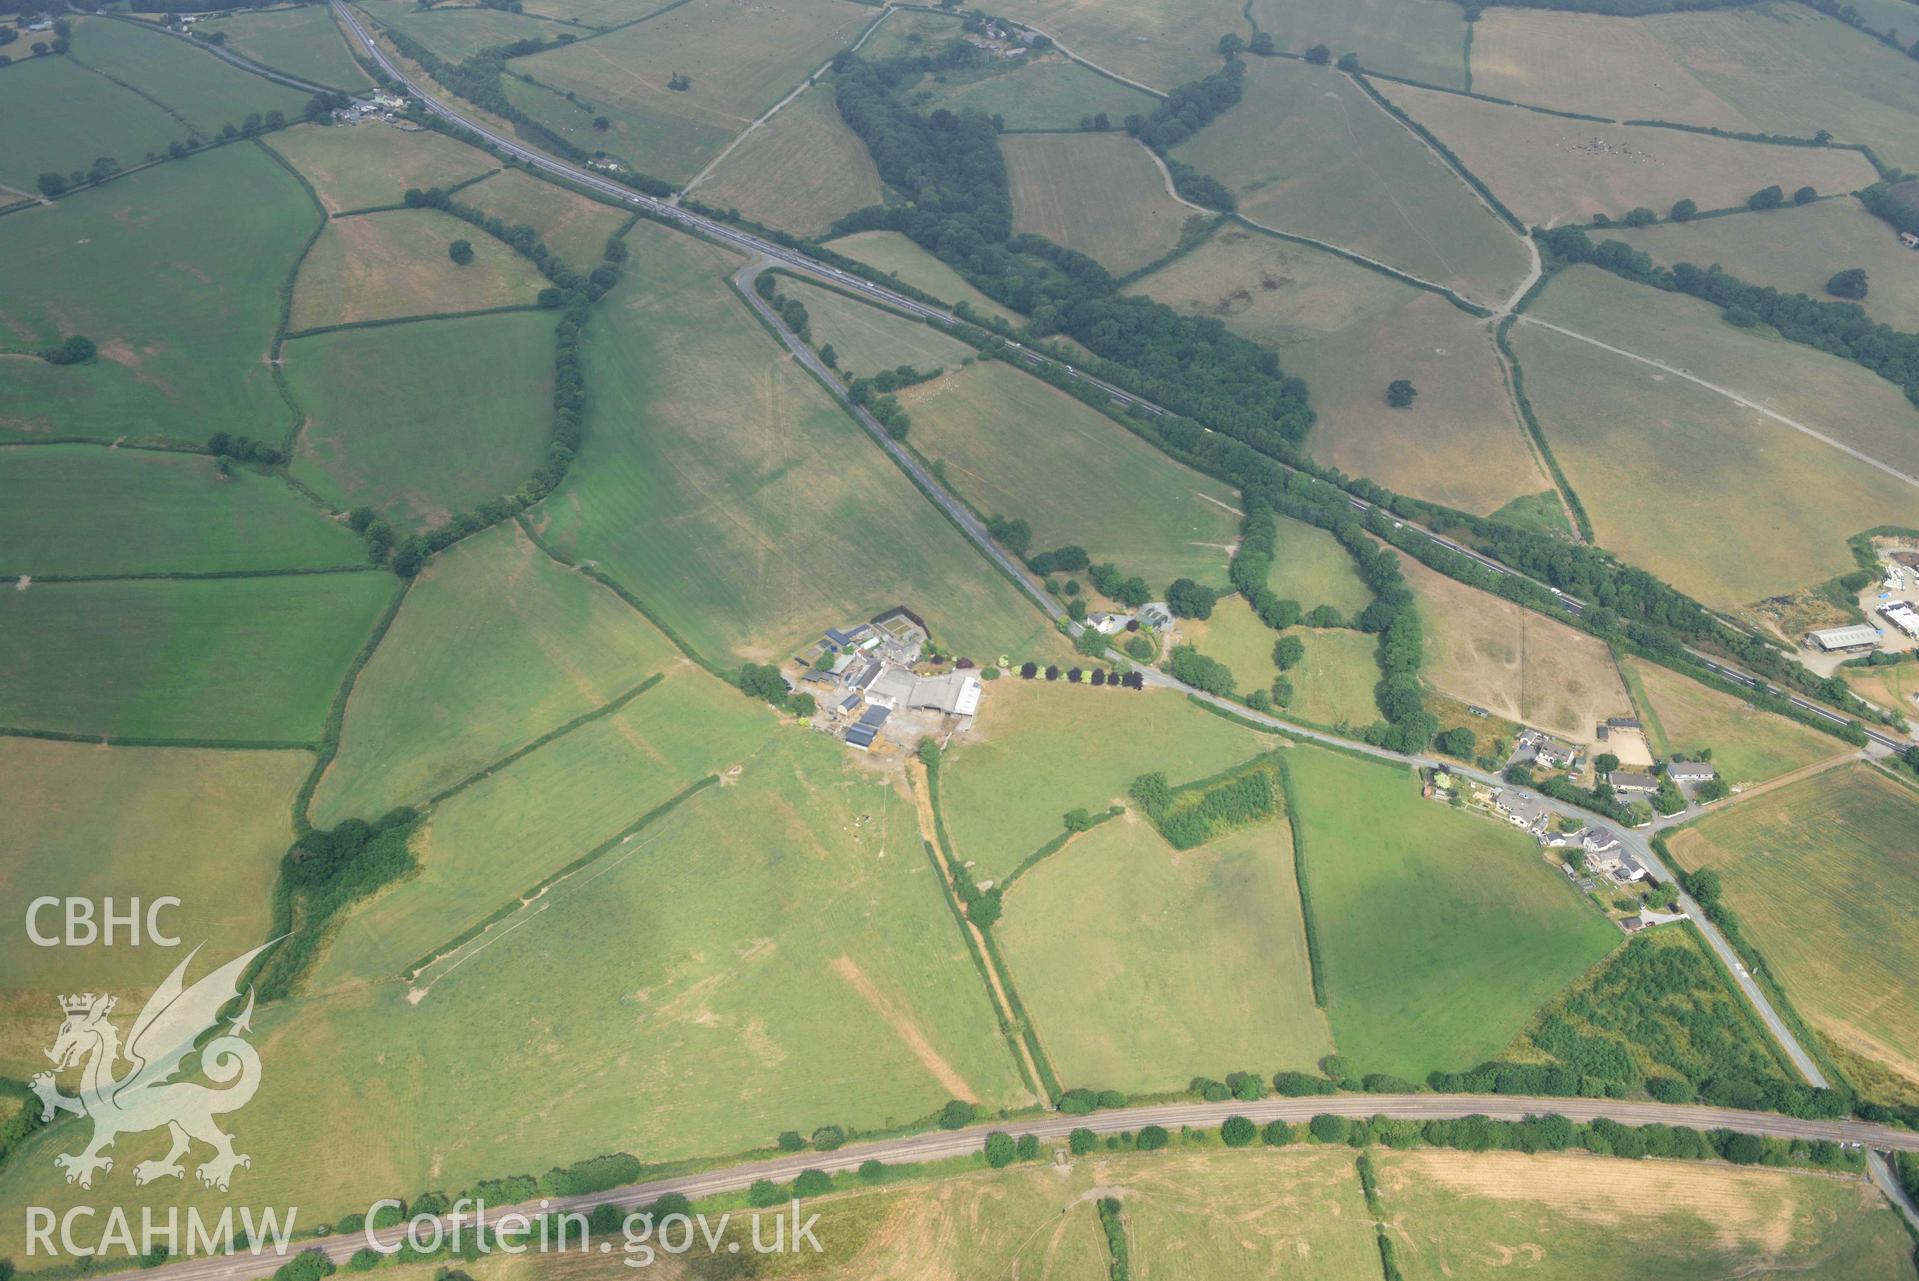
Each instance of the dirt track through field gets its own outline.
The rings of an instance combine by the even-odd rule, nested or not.
[[[889,1026],[917,1059],[952,1097],[973,1103],[979,1103],[979,1096],[959,1073],[941,1057],[909,1015],[887,999],[853,960],[844,953],[831,963],[834,972],[847,982]]]

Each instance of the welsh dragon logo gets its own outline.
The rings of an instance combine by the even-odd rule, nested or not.
[[[250,989],[245,1009],[197,1052],[204,1076],[225,1089],[214,1089],[194,1081],[174,1080],[202,1034],[216,1027],[221,1009],[236,997],[240,974],[271,942],[241,956],[186,987],[183,978],[198,948],[177,966],[146,1003],[134,1023],[123,1049],[118,1030],[109,1018],[117,998],[89,993],[59,998],[64,1017],[55,1045],[46,1052],[55,1069],[37,1074],[29,1083],[42,1102],[42,1122],[63,1111],[93,1119],[93,1137],[82,1151],[53,1158],[68,1182],[91,1188],[94,1172],[111,1172],[114,1161],[101,1153],[120,1136],[166,1127],[172,1146],[162,1159],[140,1161],[134,1168],[135,1184],[185,1176],[181,1161],[196,1140],[212,1147],[215,1153],[195,1171],[201,1183],[225,1191],[236,1168],[250,1165],[250,1158],[234,1150],[232,1138],[216,1125],[214,1117],[240,1110],[254,1097],[261,1076],[258,1054],[242,1037],[249,1032],[253,1001]],[[63,1094],[55,1084],[56,1073],[81,1066],[79,1093]],[[122,1075],[116,1067],[123,1056],[130,1066]]]

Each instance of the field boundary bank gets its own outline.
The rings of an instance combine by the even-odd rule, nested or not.
[[[146,571],[123,573],[74,574],[10,574],[0,571],[0,583],[29,580],[32,586],[66,584],[145,581],[209,581],[371,572],[382,572],[382,567],[361,563],[318,567],[252,570],[166,571]]]
[[[307,421],[307,416],[286,379],[282,357],[290,326],[298,278],[305,263],[330,222],[324,203],[311,183],[288,158],[265,142],[258,142],[259,148],[295,178],[319,215],[319,222],[294,260],[279,288],[279,312],[268,350],[268,362],[276,388],[288,409],[291,420],[282,440],[280,453],[290,460]]]
[[[180,41],[242,71],[262,79],[311,94],[339,92],[350,92],[298,77],[253,61],[234,51],[178,34],[159,24],[146,22],[121,14],[103,11],[85,15],[110,19],[140,30],[149,30]]]
[[[413,579],[400,578],[393,596],[352,662],[337,689],[323,728],[322,738],[316,746],[316,760],[293,799],[292,824],[296,839],[315,830],[307,814],[319,782],[337,754],[347,706],[354,686],[398,615],[412,587]]]
[[[1051,856],[1061,851],[1086,832],[1124,814],[1126,810],[1124,806],[1111,806],[1105,811],[1091,817],[1091,822],[1087,828],[1078,830],[1068,828],[1039,847],[1003,878],[997,884],[1003,896],[1010,892],[1015,882],[1026,873]]]
[[[958,879],[967,874],[953,852],[940,807],[938,776],[944,760],[937,756],[931,763],[920,757],[917,776],[925,781],[927,809],[932,818],[933,841],[922,840],[935,867],[941,896],[945,900],[978,964],[990,1003],[1002,1021],[1001,1030],[1021,1076],[1033,1093],[1049,1106],[1062,1094],[1056,1075],[1046,1059],[1015,992],[1003,957],[994,945],[988,929],[973,922],[959,900]],[[909,764],[909,784],[916,773]]]
[[[1274,763],[1279,776],[1292,849],[1295,875],[1296,897],[1300,910],[1308,960],[1309,978],[1315,1006],[1324,1012],[1327,1008],[1323,960],[1307,874],[1306,844],[1296,799],[1296,790],[1284,753],[1275,753]]]
[[[269,0],[269,7],[258,9],[239,9],[222,12],[218,16],[225,19],[242,18],[276,12],[290,12],[304,5],[308,0],[301,0],[301,4],[278,7]],[[332,19],[330,4],[327,8],[329,26],[333,28],[349,56],[368,78],[372,88],[380,88],[380,82],[369,74],[357,58],[352,58],[353,51],[346,35]],[[354,87],[324,85],[318,81],[306,82],[349,97],[369,90],[368,84]],[[261,68],[260,75],[268,72],[294,79],[302,79],[293,73],[269,63],[257,62],[257,66]],[[235,58],[248,62],[254,61],[247,56],[229,48],[226,42],[218,45],[209,45],[209,48],[233,54]],[[543,15],[528,15],[546,20]]]
[[[111,747],[170,748],[235,751],[286,751],[293,750],[318,752],[320,744],[314,741],[279,740],[233,740],[206,738],[163,738],[107,735],[0,725],[0,736],[54,742],[61,742]]]
[[[558,552],[535,530],[523,511],[513,518],[531,542],[557,564],[584,575],[607,588],[655,628],[687,659],[712,676],[730,685],[737,685],[736,680],[701,654],[688,643],[636,595],[593,562],[569,560]]]
[[[483,937],[493,926],[530,907],[554,887],[597,861],[701,792],[720,783],[720,776],[711,774],[698,779],[665,801],[649,810],[620,831],[545,877],[465,931],[441,944],[406,968],[399,977],[403,981],[412,983],[433,966],[454,956],[469,944]]]
[[[396,317],[341,322],[286,332],[283,341],[292,341],[345,331],[440,321],[532,311],[551,311],[556,309],[542,307],[537,303],[503,305],[467,311],[428,313]]]
[[[329,220],[337,220],[385,212],[396,212],[424,207],[409,205],[402,201],[391,203],[328,212]],[[479,174],[440,188],[446,195],[451,196],[505,172],[508,166],[500,164]]]
[[[1389,99],[1370,83],[1367,72],[1348,73],[1348,79],[1357,85],[1378,106],[1412,132],[1450,167],[1513,232],[1523,238],[1528,234],[1525,224],[1501,201],[1488,184],[1473,171],[1431,130]]]
[[[1535,412],[1525,387],[1522,364],[1510,344],[1509,337],[1512,327],[1522,316],[1516,309],[1503,318],[1494,330],[1495,347],[1510,373],[1511,391],[1523,426],[1547,467],[1549,476],[1573,518],[1578,534],[1587,544],[1597,545],[1595,530],[1583,503],[1561,465]]]
[[[1461,310],[1482,319],[1488,319],[1495,314],[1493,308],[1473,301],[1449,287],[1411,274],[1384,262],[1332,243],[1270,226],[1236,212],[1223,216],[1227,220],[1236,222],[1258,233],[1318,249],[1417,289],[1439,295]]]
[[[638,684],[612,699],[544,733],[528,743],[484,766],[419,803],[427,809],[433,808],[479,782],[525,758],[541,748],[585,725],[615,713],[665,680],[665,672],[655,672]]]

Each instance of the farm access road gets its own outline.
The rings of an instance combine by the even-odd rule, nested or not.
[[[933,1161],[978,1153],[989,1131],[1062,1140],[1076,1127],[1107,1135],[1146,1126],[1214,1128],[1235,1114],[1262,1124],[1276,1119],[1302,1125],[1321,1112],[1351,1118],[1384,1117],[1420,1121],[1481,1115],[1507,1121],[1554,1112],[1575,1121],[1609,1119],[1628,1126],[1660,1123],[1704,1130],[1723,1129],[1785,1139],[1826,1140],[1919,1151],[1919,1134],[1854,1121],[1822,1121],[1699,1106],[1584,1099],[1414,1094],[1409,1095],[1336,1095],[1211,1104],[1188,1102],[1112,1110],[1085,1116],[1052,1115],[844,1146],[829,1153],[810,1152],[704,1172],[650,1180],[601,1193],[550,1199],[545,1212],[587,1212],[604,1203],[638,1210],[671,1193],[694,1199],[743,1189],[759,1179],[790,1180],[807,1168],[837,1173],[853,1170],[868,1159],[893,1164]],[[268,1250],[258,1255],[198,1257],[140,1272],[153,1281],[250,1281],[275,1269],[284,1257]],[[361,1232],[289,1245],[322,1250],[340,1266],[368,1241]],[[487,1208],[492,1219],[515,1209],[530,1214],[541,1212],[538,1203]],[[404,1230],[392,1227],[372,1234],[383,1245],[398,1244]]]
[[[838,268],[820,263],[796,250],[677,206],[670,200],[646,196],[584,168],[562,162],[461,114],[421,86],[391,59],[344,0],[331,0],[334,10],[384,72],[422,102],[427,111],[484,139],[488,145],[541,171],[631,206],[645,209],[666,224],[674,224],[745,253],[854,291],[873,301],[920,319],[955,325],[959,317]],[[1162,407],[1048,354],[1006,339],[1013,358],[1062,371],[1069,378],[1100,390],[1122,409],[1134,408],[1156,417],[1172,416]],[[1852,720],[1830,708],[1689,648],[1688,652],[1715,673],[1753,689],[1762,690],[1839,726]],[[1491,557],[1409,521],[1395,523],[1502,576],[1529,577]],[[1881,749],[1898,752],[1910,744],[1869,726],[1865,732]],[[1574,615],[1586,607],[1579,599],[1559,592],[1556,597]],[[1358,512],[1369,512],[1375,504],[1349,494],[1346,501]]]

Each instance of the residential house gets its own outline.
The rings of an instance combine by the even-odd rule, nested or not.
[[[1538,798],[1527,793],[1506,789],[1494,793],[1494,806],[1497,812],[1516,827],[1536,833],[1543,832],[1546,820],[1546,809]]]
[[[1707,782],[1716,777],[1716,771],[1709,762],[1688,762],[1674,761],[1666,764],[1665,769],[1676,785],[1697,784]]]
[[[1590,857],[1608,854],[1620,848],[1621,843],[1618,837],[1610,829],[1599,826],[1587,827],[1581,839],[1582,850]]]
[[[1086,623],[1103,636],[1112,636],[1125,631],[1128,625],[1134,621],[1134,615],[1100,611],[1089,614]]]
[[[1637,771],[1615,770],[1606,775],[1606,780],[1618,794],[1644,794],[1649,795],[1658,789],[1658,780],[1651,774]]]

